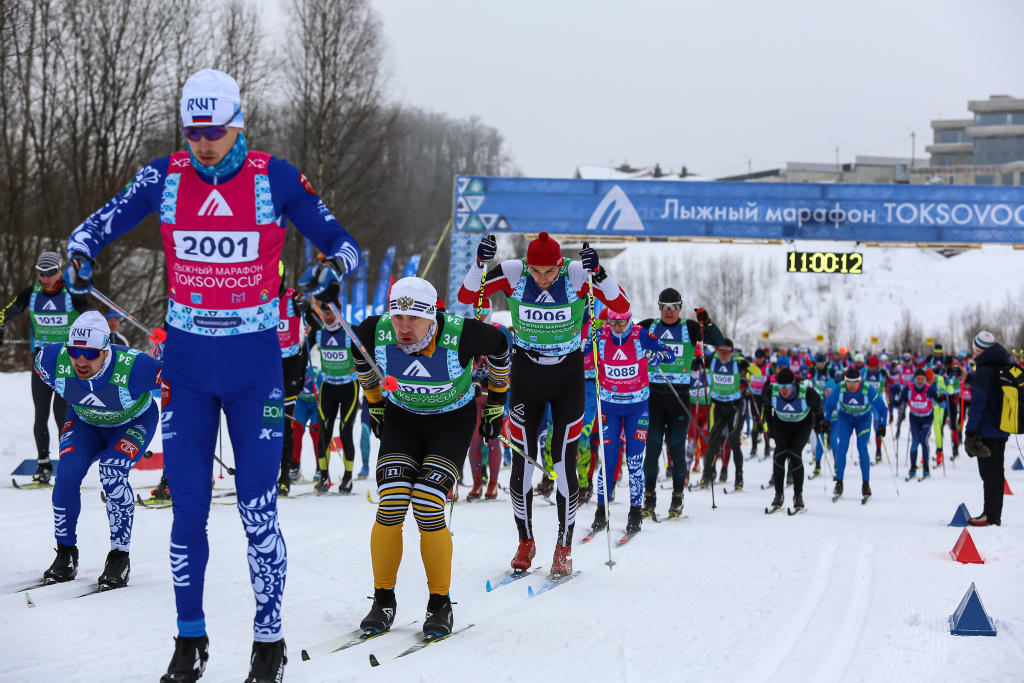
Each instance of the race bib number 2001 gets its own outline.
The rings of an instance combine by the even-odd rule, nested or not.
[[[256,261],[259,256],[260,233],[256,231],[179,230],[174,230],[173,235],[176,258],[187,261],[209,263],[243,263]]]

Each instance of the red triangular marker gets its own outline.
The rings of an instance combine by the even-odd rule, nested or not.
[[[1008,484],[1008,479],[1007,481],[1004,477],[1004,492],[1003,490],[1004,495],[1013,495],[1013,494]]]
[[[971,563],[984,564],[984,560],[980,556],[971,536],[970,535],[968,529],[964,528],[962,532],[950,554],[954,560],[964,564]]]

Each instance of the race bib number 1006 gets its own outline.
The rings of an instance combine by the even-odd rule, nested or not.
[[[182,260],[207,263],[243,263],[256,261],[259,255],[260,232],[255,231],[173,230],[173,235],[176,257]]]

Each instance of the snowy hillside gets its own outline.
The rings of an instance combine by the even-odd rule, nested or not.
[[[1005,326],[1005,336],[1018,335],[1024,342],[1024,251],[1001,245],[987,246],[947,258],[933,250],[910,248],[859,248],[864,255],[863,275],[787,273],[787,251],[852,252],[850,242],[799,242],[777,245],[690,243],[635,243],[603,245],[620,253],[604,265],[627,291],[639,319],[657,316],[657,296],[662,289],[672,286],[682,293],[686,310],[705,305],[727,334],[746,350],[761,340],[761,332],[774,330],[794,319],[809,332],[826,336],[822,344],[867,349],[873,336],[880,337],[876,350],[900,348],[898,334],[904,323],[904,311],[909,311],[916,333],[911,335],[923,351],[925,338],[934,337],[951,350],[965,348],[977,330],[971,325],[975,315],[983,314],[980,322],[990,327]]]
[[[356,482],[354,497],[281,500],[279,513],[290,556],[283,619],[290,658],[286,681],[520,681],[538,678],[571,681],[915,681],[944,682],[1020,680],[1024,662],[1024,495],[1007,496],[1002,527],[971,530],[986,565],[960,565],[947,555],[962,530],[945,526],[961,502],[979,514],[982,494],[976,464],[965,456],[923,484],[898,477],[898,496],[887,464],[872,468],[873,499],[863,507],[856,493],[860,473],[852,460],[846,472],[848,497],[831,504],[829,476],[808,482],[804,494],[809,513],[798,517],[762,514],[772,495],[757,486],[769,479],[769,462],[746,462],[747,493],[716,496],[716,511],[707,492],[686,494],[684,522],[650,524],[627,546],[614,549],[615,569],[604,567],[608,551],[603,536],[586,545],[577,544],[593,517],[593,504],[580,510],[573,556],[579,578],[548,593],[529,599],[526,587],[540,585],[539,575],[487,594],[484,581],[506,569],[517,543],[509,501],[455,505],[452,523],[455,548],[452,588],[456,625],[475,624],[473,628],[412,656],[370,668],[367,656],[386,654],[403,636],[393,634],[344,652],[302,663],[299,650],[357,627],[373,590],[368,539],[376,508],[365,501],[369,482]],[[134,529],[131,584],[125,589],[75,600],[68,598],[97,579],[107,550],[107,528],[95,467],[86,478],[79,532],[80,572],[76,584],[31,592],[35,609],[13,590],[37,579],[54,558],[49,492],[0,487],[0,524],[5,550],[0,556],[0,637],[5,655],[1,681],[101,682],[157,680],[169,661],[176,624],[167,552],[171,510],[137,509]],[[211,555],[206,577],[206,610],[212,652],[204,682],[240,681],[247,670],[253,609],[242,530],[234,506],[214,506],[210,518]],[[7,473],[33,453],[28,373],[0,374],[0,469]],[[406,551],[398,583],[399,623],[422,619],[427,596],[414,521],[405,526]],[[950,637],[948,619],[973,581],[1000,632],[996,638]],[[556,522],[554,507],[535,501],[539,566],[550,564]],[[1024,493],[1024,472],[1008,469],[1019,450],[1011,438],[1007,461],[1008,483],[1016,493]],[[157,481],[157,472],[133,472],[132,483],[145,494]],[[614,504],[610,513],[617,533],[624,529],[626,505]],[[308,437],[304,449],[304,474],[313,473]],[[667,509],[669,492],[659,490],[659,513]],[[225,439],[225,460],[234,459]]]

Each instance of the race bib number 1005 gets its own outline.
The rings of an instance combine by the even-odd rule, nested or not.
[[[255,231],[173,230],[173,235],[176,257],[182,260],[207,263],[243,263],[256,261],[259,255],[260,232]]]

